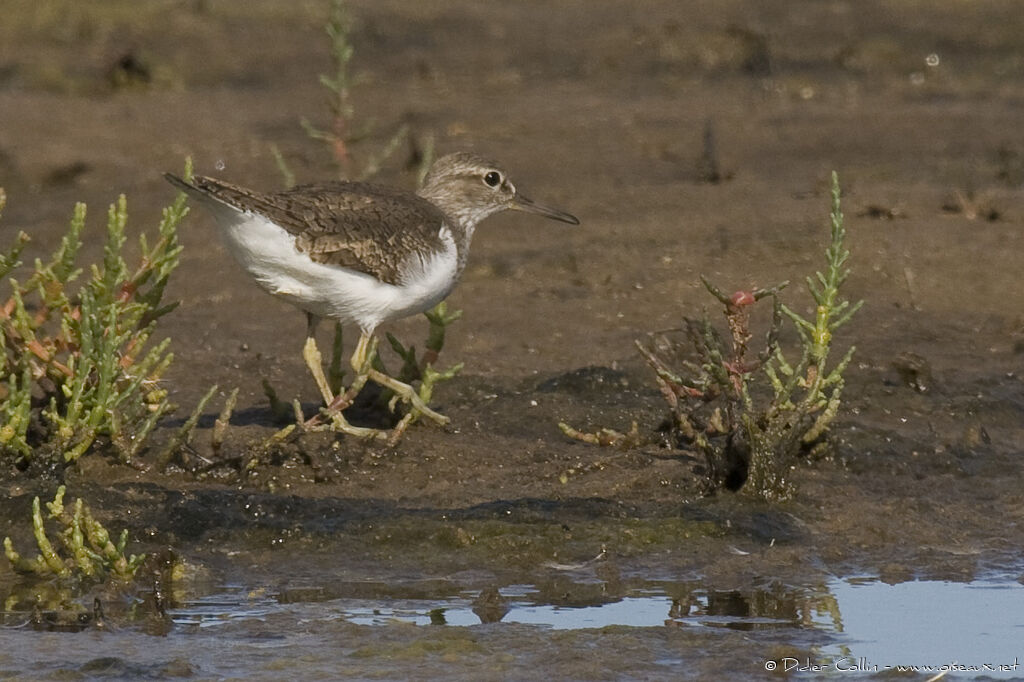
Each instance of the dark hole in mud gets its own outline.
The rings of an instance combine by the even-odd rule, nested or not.
[[[595,395],[607,394],[618,395],[624,389],[630,387],[630,380],[627,374],[619,370],[607,367],[597,366],[587,366],[551,377],[542,381],[537,385],[536,390],[545,393],[558,392],[573,395],[585,395],[589,397]]]
[[[112,88],[119,89],[148,86],[153,81],[152,69],[147,59],[134,51],[129,51],[118,57],[109,68],[107,72],[107,78]]]

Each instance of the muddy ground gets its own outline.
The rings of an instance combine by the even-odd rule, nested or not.
[[[66,476],[73,491],[153,545],[170,544],[191,560],[284,577],[300,562],[319,575],[440,575],[483,570],[488,585],[529,581],[545,562],[583,562],[605,549],[620,575],[697,577],[716,588],[818,583],[830,574],[966,580],[995,572],[1021,573],[1024,503],[1020,482],[1024,429],[1023,144],[1019,116],[1024,94],[1024,16],[1013,2],[646,2],[405,3],[352,1],[356,115],[372,132],[353,150],[363,159],[406,122],[420,141],[433,134],[438,153],[469,148],[503,161],[523,193],[579,215],[579,228],[512,214],[492,218],[477,232],[468,268],[448,304],[465,312],[451,331],[441,362],[465,362],[463,374],[439,388],[435,404],[453,420],[449,429],[417,424],[393,451],[344,439],[308,438],[295,458],[241,483],[141,472],[93,455]],[[175,193],[160,177],[192,155],[198,171],[264,190],[283,185],[271,146],[276,145],[300,182],[334,177],[333,159],[299,124],[303,117],[324,128],[330,121],[318,75],[330,71],[325,3],[209,2],[42,3],[7,13],[0,25],[0,183],[10,196],[0,235],[32,234],[37,255],[56,244],[76,200],[91,207],[89,257],[98,253],[104,207],[126,192],[133,229],[150,228]],[[800,281],[820,266],[827,237],[828,176],[840,173],[853,270],[846,294],[867,304],[836,340],[839,349],[857,345],[833,456],[803,464],[791,474],[798,491],[790,503],[770,504],[729,493],[703,497],[694,455],[653,445],[626,451],[585,446],[562,437],[555,424],[656,428],[664,408],[632,340],[679,323],[712,303],[697,279],[701,272],[729,290],[792,280],[784,300],[803,311],[811,305]],[[236,456],[277,428],[261,390],[262,378],[313,410],[317,394],[301,360],[303,315],[257,291],[221,246],[209,217],[196,209],[181,228],[184,258],[167,295],[183,303],[163,324],[177,358],[166,383],[181,406],[192,406],[211,383],[241,391],[225,456]],[[0,529],[28,541],[23,512],[39,485],[17,476],[8,482]],[[405,148],[383,170],[380,181],[412,187]],[[388,326],[400,338],[423,339],[427,323],[420,317]],[[207,457],[212,406],[194,441]],[[709,173],[708,129],[717,173]]]

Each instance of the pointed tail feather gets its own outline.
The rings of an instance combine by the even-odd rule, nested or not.
[[[186,192],[193,193],[198,191],[196,187],[177,175],[169,172],[164,173],[164,178],[173,185]]]

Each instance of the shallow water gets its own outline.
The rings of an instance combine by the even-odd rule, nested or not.
[[[206,594],[190,596],[168,611],[166,628],[154,628],[145,616],[123,621],[109,617],[100,629],[94,623],[77,632],[37,631],[26,614],[6,613],[6,622],[23,624],[4,628],[0,674],[7,678],[122,679],[179,677],[202,679],[276,679],[283,674],[304,679],[432,677],[441,673],[449,679],[527,679],[544,656],[556,656],[567,663],[559,677],[585,679],[596,677],[662,679],[702,677],[710,667],[738,678],[758,678],[771,669],[809,676],[886,674],[910,665],[922,676],[948,671],[951,678],[985,676],[1003,679],[1024,678],[1020,663],[1024,655],[1024,585],[1006,576],[968,583],[917,581],[891,585],[872,580],[835,579],[817,588],[776,587],[770,590],[713,591],[693,582],[648,582],[608,601],[594,595],[575,604],[554,603],[546,590],[524,584],[483,591],[430,582],[386,586],[369,582],[281,587],[221,584]],[[370,595],[382,589],[421,596],[417,598],[375,598]],[[572,662],[581,647],[595,659]],[[569,584],[591,595],[595,584]]]
[[[827,648],[826,653],[839,654],[847,659],[835,662],[849,670],[882,671],[898,666],[917,666],[915,670],[937,673],[947,669],[952,673],[1011,678],[1024,676],[1024,587],[1017,581],[993,580],[962,583],[919,581],[889,585],[878,582],[836,581],[829,586],[839,605],[842,615],[842,632],[836,645]]]
[[[729,627],[737,629],[820,626],[828,631],[827,608],[805,613],[797,608],[787,609],[781,604],[815,598],[809,592],[797,590],[774,594],[757,590],[750,594],[735,592],[708,593],[697,589],[689,594],[689,604],[684,604],[657,587],[635,591],[631,596],[592,605],[570,606],[547,603],[537,600],[538,590],[530,585],[517,585],[501,589],[500,622],[532,625],[553,630],[575,630],[618,626],[643,628],[668,626]],[[492,615],[496,609],[476,605],[480,592],[469,591],[448,599],[400,599],[385,601],[355,598],[342,598],[306,603],[321,618],[335,618],[359,625],[383,626],[399,623],[464,627],[497,622]],[[195,600],[171,612],[175,624],[202,627],[216,626],[237,619],[260,618],[280,609],[282,604],[295,604],[285,595],[267,596],[263,590],[252,591],[236,588],[230,591]],[[762,615],[769,611],[778,611],[778,615]]]

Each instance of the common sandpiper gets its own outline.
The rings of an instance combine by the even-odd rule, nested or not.
[[[387,437],[386,431],[350,425],[340,414],[368,379],[388,389],[415,410],[444,425],[449,419],[426,406],[412,387],[372,367],[376,348],[375,329],[382,323],[429,310],[449,295],[464,269],[475,228],[485,218],[506,210],[520,210],[575,225],[580,221],[569,213],[535,203],[521,195],[500,165],[471,153],[461,152],[441,157],[433,164],[417,193],[359,181],[304,185],[276,193],[262,193],[208,177],[193,176],[189,181],[169,173],[164,177],[208,207],[219,224],[230,252],[262,289],[293,304],[307,313],[307,337],[302,353],[338,430],[359,437]],[[361,335],[350,362],[356,375],[349,390],[335,397],[324,374],[314,332],[321,317],[358,325]]]

